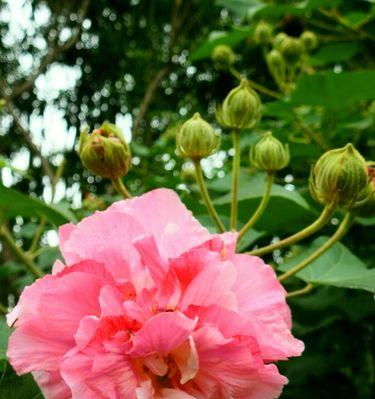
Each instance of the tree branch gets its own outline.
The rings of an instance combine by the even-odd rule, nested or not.
[[[49,64],[53,62],[57,57],[60,54],[68,50],[75,45],[79,38],[82,28],[82,23],[86,15],[90,1],[91,0],[84,0],[81,8],[78,13],[77,26],[75,27],[75,31],[72,35],[63,45],[49,49],[46,55],[42,60],[38,67],[30,76],[26,78],[24,82],[14,87],[12,93],[7,96],[8,99],[12,99],[16,98],[25,91],[29,91],[33,87],[36,80],[42,73],[44,73]]]

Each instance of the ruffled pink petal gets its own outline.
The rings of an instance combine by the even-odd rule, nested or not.
[[[280,360],[285,359],[290,356],[299,356],[304,348],[304,343],[294,338],[290,331],[291,321],[289,308],[285,300],[286,293],[283,287],[277,280],[275,273],[271,267],[267,265],[259,258],[246,255],[235,255],[233,259],[237,267],[237,279],[232,289],[236,294],[239,314],[249,322],[253,329],[260,346],[263,358],[267,360]]]
[[[241,339],[225,339],[219,331],[212,327],[205,327],[193,333],[199,357],[199,372],[192,382],[187,383],[184,389],[198,399],[211,398],[264,399],[271,399],[278,398],[287,379],[279,374],[276,367],[265,366],[257,354],[253,352],[254,341]]]
[[[62,378],[58,370],[48,372],[42,371],[36,371],[32,373],[34,379],[37,383],[41,390],[45,399],[71,399],[71,392],[69,388]]]
[[[195,344],[194,339],[190,336],[184,343],[177,348],[173,349],[170,354],[177,366],[180,372],[180,383],[184,384],[194,378],[198,372],[199,368],[199,358]]]
[[[189,305],[208,306],[213,304],[217,304],[232,309],[236,309],[236,299],[231,290],[232,285],[236,279],[237,272],[233,263],[229,261],[222,262],[215,262],[207,265],[198,273],[187,287],[179,305],[179,309],[186,310]]]
[[[188,394],[187,393],[177,389],[170,389],[164,388],[166,389],[162,389],[160,394],[155,397],[158,399],[195,399],[194,397]]]
[[[236,312],[216,305],[204,306],[196,306],[189,306],[185,314],[190,318],[198,318],[197,329],[201,328],[205,326],[215,326],[225,338],[231,338],[235,336],[250,336],[254,335],[254,332],[248,322],[248,321],[243,318]]]
[[[83,260],[92,259],[99,263],[103,263],[112,274],[118,281],[123,282],[130,280],[135,284],[142,285],[145,278],[144,269],[141,265],[139,255],[131,243],[139,236],[145,233],[141,225],[130,216],[122,212],[106,211],[102,212],[97,212],[91,216],[84,219],[71,231],[69,236],[61,245],[60,249],[66,261],[70,265],[79,262]]]
[[[128,298],[124,298],[119,289],[116,287],[109,285],[107,285],[102,288],[99,296],[99,300],[101,311],[101,317],[120,315],[124,314],[125,308],[124,310],[123,302]]]
[[[183,204],[175,192],[168,189],[156,189],[134,199],[117,202],[112,205],[109,209],[126,213],[130,215],[139,222],[147,233],[154,236],[163,259],[174,258],[192,248],[211,238],[210,233],[203,227],[199,223],[192,215]]]
[[[8,356],[12,365],[19,374],[31,371],[55,369],[62,357],[74,344],[74,335],[82,318],[87,315],[98,315],[100,311],[98,299],[103,282],[100,278],[93,275],[78,272],[56,277],[43,278],[41,282],[30,287],[30,291],[25,297],[27,301],[36,300],[34,310],[23,317],[17,328],[10,338],[8,348]],[[27,309],[31,307],[33,303],[27,303]],[[86,288],[82,296],[82,287]]]
[[[101,355],[97,362],[101,367],[95,367],[93,357],[87,354],[80,353],[65,359],[62,365],[62,374],[64,379],[69,386],[73,395],[73,399],[115,399],[119,398],[128,399],[135,399],[135,390],[137,386],[137,379],[131,365],[123,355],[114,354],[110,353]]]
[[[134,357],[144,357],[156,353],[166,355],[172,350],[180,346],[189,336],[194,329],[197,321],[188,318],[179,312],[164,312],[157,315],[148,320],[140,330],[135,335],[133,339],[133,347],[129,353]]]

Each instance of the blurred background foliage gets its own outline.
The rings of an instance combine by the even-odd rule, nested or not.
[[[32,246],[34,261],[47,273],[58,255],[56,228],[69,220],[76,221],[98,209],[103,209],[117,198],[109,182],[84,170],[76,153],[78,133],[84,126],[97,127],[105,120],[120,123],[131,143],[134,167],[125,179],[128,187],[134,195],[161,186],[174,188],[198,218],[210,228],[211,224],[191,175],[191,165],[176,156],[174,138],[180,124],[197,111],[218,129],[214,108],[238,82],[230,73],[215,69],[210,54],[217,44],[228,44],[236,53],[236,68],[250,79],[274,91],[279,90],[268,70],[262,48],[253,41],[253,32],[259,20],[268,21],[276,31],[298,38],[305,29],[317,33],[319,46],[309,57],[309,65],[288,97],[273,98],[262,93],[263,117],[257,128],[240,134],[243,153],[239,201],[239,221],[245,223],[263,195],[264,177],[249,166],[248,147],[257,141],[265,130],[271,130],[278,139],[289,143],[292,160],[288,168],[279,173],[267,211],[242,245],[242,249],[265,244],[276,238],[298,230],[315,219],[321,208],[309,198],[307,181],[311,165],[324,151],[352,142],[367,160],[375,160],[375,7],[374,1],[332,0],[278,1],[254,0],[119,0],[73,1],[9,0],[0,2],[0,91],[3,98],[0,137],[0,218],[14,235],[18,245],[26,250]],[[310,295],[289,299],[293,314],[295,334],[306,342],[306,351],[302,357],[278,365],[291,381],[281,396],[286,399],[371,398],[374,386],[374,306],[373,301],[375,245],[374,240],[374,218],[358,218],[343,242],[313,264],[319,272],[303,276],[318,285]],[[233,154],[229,135],[224,131],[220,151],[202,162],[208,184],[219,211],[227,223],[229,214],[230,162]],[[0,246],[0,303],[3,310],[13,306],[24,286],[32,282],[32,278],[6,246]],[[36,398],[41,396],[31,377],[16,377],[6,361],[5,350],[8,331],[0,318],[0,398]],[[266,259],[282,269],[306,254],[310,247],[318,244],[313,238],[288,250],[276,251]],[[331,235],[342,216],[338,212],[322,234]],[[301,287],[298,279],[291,279],[287,290]],[[41,242],[33,242],[40,229]],[[327,267],[336,272],[327,276]]]

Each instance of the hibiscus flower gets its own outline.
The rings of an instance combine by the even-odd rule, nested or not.
[[[60,246],[65,262],[56,261],[52,272],[25,289],[18,304],[8,316],[8,323],[16,328],[9,340],[8,358],[18,374],[32,372],[46,399],[146,399],[157,398],[180,399],[269,399],[278,398],[287,379],[279,373],[274,362],[302,354],[303,343],[292,336],[290,311],[285,300],[286,292],[276,278],[275,272],[259,258],[235,253],[237,232],[213,235],[203,228],[171,190],[157,189],[134,199],[116,202],[104,212],[97,212],[76,225],[70,224],[61,227],[59,234]]]

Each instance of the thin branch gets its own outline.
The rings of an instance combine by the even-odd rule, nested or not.
[[[158,88],[163,78],[164,78],[171,68],[171,64],[168,62],[167,64],[160,68],[149,82],[147,86],[139,107],[139,110],[136,116],[132,129],[132,134],[136,135],[140,125],[146,114]],[[183,4],[183,0],[175,0],[170,22],[171,26],[171,30],[169,34],[169,51],[171,51],[180,33],[180,28],[184,27],[184,21],[187,16],[186,12],[181,12]],[[189,2],[187,4],[189,8]]]
[[[133,125],[132,130],[133,136],[138,130],[139,126],[148,110],[149,106],[153,99],[157,89],[159,86],[161,81],[165,76],[169,70],[169,65],[165,65],[158,71],[154,77],[148,84],[143,98],[141,101],[140,106]]]
[[[311,283],[308,283],[306,286],[301,289],[300,289],[293,291],[287,293],[286,297],[289,298],[303,295],[308,293],[312,291],[314,287]]]
[[[47,53],[40,63],[38,67],[30,76],[26,78],[24,82],[15,87],[10,95],[7,95],[8,99],[12,99],[16,98],[23,93],[32,89],[37,78],[43,73],[44,73],[49,64],[53,62],[60,54],[67,51],[75,45],[79,38],[81,33],[82,27],[82,23],[86,15],[89,6],[90,0],[84,0],[80,10],[78,13],[79,15],[77,22],[77,26],[75,27],[75,31],[72,35],[63,45],[56,47],[51,48]]]
[[[23,126],[18,116],[14,105],[12,101],[7,99],[7,104],[6,104],[9,114],[12,116],[14,125],[17,131],[22,135],[30,150],[33,154],[41,159],[42,167],[45,173],[49,178],[52,183],[54,174],[51,166],[47,158],[43,155],[41,151],[38,147],[33,141],[32,137],[31,132]],[[4,88],[1,82],[0,84],[1,86],[0,88],[3,95],[4,93]]]
[[[33,261],[16,243],[7,227],[3,225],[0,230],[0,236],[9,248],[13,253],[26,267],[31,274],[36,278],[43,277],[43,272],[39,268]]]

